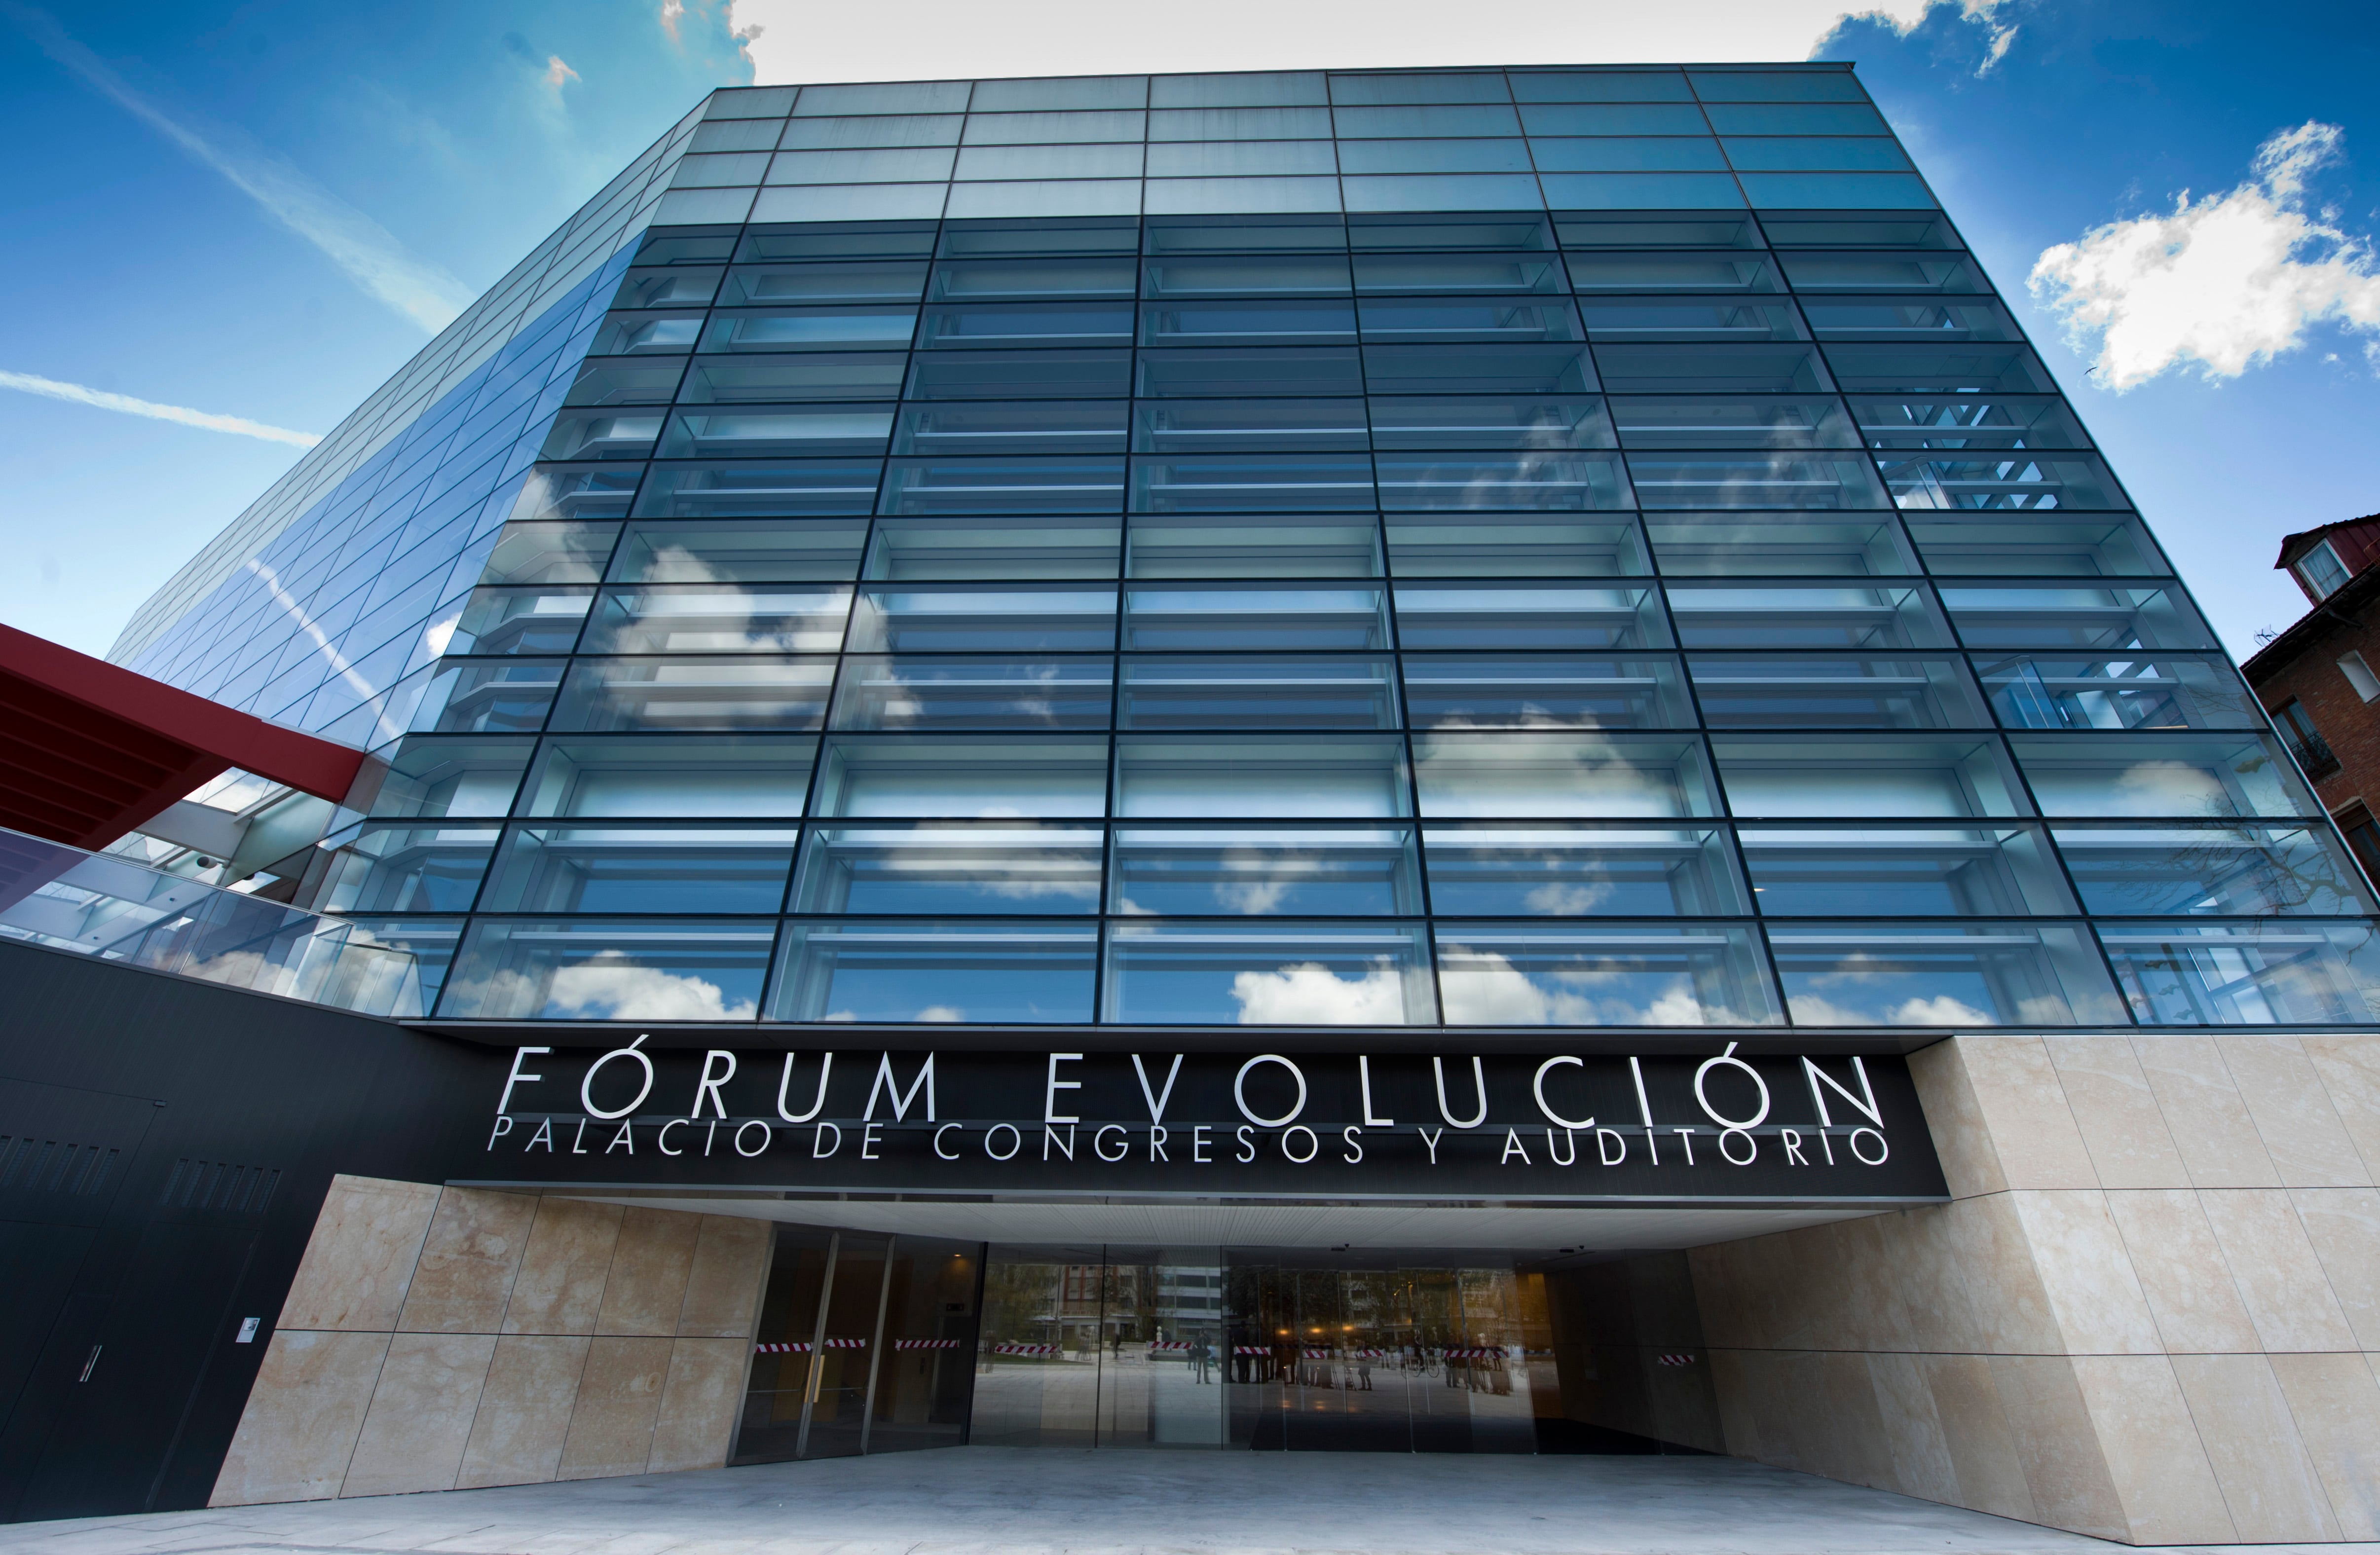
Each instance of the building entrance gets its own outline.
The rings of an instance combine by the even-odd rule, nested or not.
[[[957,1245],[783,1227],[747,1396],[737,1462],[972,1443],[1103,1449],[1503,1452],[1663,1450],[1633,1378],[1659,1362],[1587,1271],[1476,1249],[1391,1251]]]

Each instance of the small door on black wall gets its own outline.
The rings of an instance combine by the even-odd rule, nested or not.
[[[61,1414],[69,1408],[102,1304],[93,1282],[104,1286],[107,1271],[92,1267],[92,1251],[156,1111],[150,1099],[0,1079],[0,1520],[23,1515],[18,1505],[35,1476]]]

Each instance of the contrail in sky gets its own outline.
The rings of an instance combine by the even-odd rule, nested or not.
[[[318,248],[363,289],[434,334],[475,299],[471,289],[443,268],[412,254],[387,229],[318,184],[285,160],[264,152],[225,147],[188,128],[138,92],[88,48],[69,37],[51,15],[12,0],[0,0],[0,8],[55,61],[82,79],[89,86],[152,127],[194,160],[217,172],[288,228]]]
[[[208,413],[191,408],[158,403],[33,375],[0,370],[0,387],[115,411],[309,448],[321,442],[320,435],[276,427],[243,418]]]

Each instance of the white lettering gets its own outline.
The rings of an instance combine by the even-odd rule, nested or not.
[[[686,1125],[689,1120],[673,1118],[663,1124],[657,1133],[656,1143],[662,1154],[674,1157],[683,1155],[683,1150],[672,1148],[667,1141],[668,1132],[674,1127]]]
[[[818,1118],[824,1106],[833,1054],[832,1051],[822,1053],[818,1088],[811,1108],[798,1116],[787,1111],[787,1094],[798,1053],[789,1051],[785,1056],[777,1099],[777,1112],[781,1119],[789,1124],[804,1124]]]
[[[1730,1041],[1720,1055],[1706,1061],[1696,1069],[1694,1084],[1695,1097],[1705,1114],[1724,1130],[1745,1130],[1756,1127],[1765,1120],[1770,1109],[1770,1095],[1763,1078],[1747,1062],[1732,1056],[1739,1043]],[[1730,1119],[1711,1107],[1705,1089],[1706,1076],[1712,1068],[1721,1064],[1731,1065],[1747,1075],[1759,1091],[1758,1111],[1748,1120]]]
[[[1372,1096],[1367,1057],[1359,1056],[1358,1061],[1364,1126],[1393,1127],[1393,1118],[1374,1115]]]
[[[1543,1115],[1551,1123],[1562,1128],[1575,1130],[1594,1127],[1596,1120],[1592,1115],[1581,1121],[1571,1121],[1554,1112],[1545,1098],[1544,1087],[1548,1071],[1559,1065],[1570,1065],[1584,1068],[1583,1060],[1573,1056],[1557,1056],[1547,1060],[1537,1068],[1533,1083],[1533,1095]]]
[[[1426,1126],[1421,1126],[1418,1131],[1428,1149],[1430,1161],[1433,1166],[1437,1163],[1437,1148],[1445,1132],[1442,1128],[1434,1132]]]
[[[1045,1124],[1045,1135],[1042,1158],[1046,1163],[1050,1159],[1052,1146],[1056,1145],[1069,1161],[1075,1160],[1075,1129],[1070,1123],[1067,1134],[1062,1143],[1059,1142],[1053,1127]]]
[[[496,1110],[499,1115],[504,1113],[508,1109],[510,1099],[517,1084],[540,1082],[543,1075],[522,1073],[521,1065],[526,1057],[534,1054],[550,1054],[552,1050],[549,1047],[522,1047],[517,1049]]]
[[[1455,1118],[1449,1107],[1441,1059],[1433,1055],[1432,1063],[1439,1108],[1442,1118],[1448,1125],[1458,1128],[1475,1127],[1484,1123],[1488,1111],[1482,1060],[1474,1054],[1472,1062],[1478,1110],[1470,1119],[1464,1120]]]
[[[1752,1164],[1756,1158],[1757,1152],[1756,1137],[1745,1130],[1730,1128],[1721,1132],[1718,1137],[1718,1147],[1723,1157],[1731,1164],[1741,1166]],[[1734,1138],[1742,1138],[1746,1142],[1747,1154],[1741,1161],[1732,1156],[1729,1141]]]
[[[1286,1129],[1280,1137],[1283,1156],[1293,1163],[1304,1164],[1311,1162],[1318,1152],[1318,1139],[1312,1128],[1300,1124]],[[1295,1154],[1290,1148],[1290,1136],[1303,1134],[1305,1137],[1308,1148],[1304,1155]]]
[[[1241,1162],[1251,1162],[1257,1158],[1250,1126],[1243,1124],[1237,1127],[1236,1132],[1239,1148],[1235,1152],[1235,1160]]]
[[[1014,1159],[1021,1148],[1021,1132],[1013,1125],[1005,1124],[994,1124],[986,1132],[984,1143],[987,1155],[994,1160],[1004,1161]],[[991,1136],[1004,1130],[1010,1134],[1012,1140],[1011,1148],[1002,1154],[991,1147]]]
[[[1132,1060],[1144,1098],[1148,1107],[1152,1124],[1161,1124],[1163,1112],[1184,1062],[1184,1054],[1175,1054],[1161,1091],[1152,1093],[1147,1072],[1140,1055],[1135,1052]]]
[[[1613,1129],[1599,1126],[1596,1131],[1597,1154],[1601,1164],[1607,1167],[1621,1164],[1626,1158],[1627,1146],[1624,1138]],[[1611,1146],[1618,1146],[1618,1154],[1613,1154]]]
[[[706,1097],[715,1110],[715,1116],[723,1120],[728,1114],[719,1090],[736,1073],[737,1060],[732,1051],[710,1050],[706,1051],[693,1107],[687,1115],[689,1119],[700,1119]],[[724,1060],[725,1069],[713,1076],[714,1063]]]
[[[1568,1128],[1562,1129],[1562,1140],[1568,1150],[1566,1158],[1556,1149],[1553,1129],[1548,1128],[1547,1135],[1549,1160],[1554,1165],[1570,1166],[1576,1164],[1577,1154],[1573,1131]]]
[[[1121,1161],[1129,1152],[1129,1134],[1123,1125],[1109,1124],[1100,1126],[1094,1134],[1094,1153],[1101,1160],[1111,1163]],[[1111,1155],[1104,1148],[1105,1136],[1111,1131],[1119,1136],[1117,1151]]]
[[[1822,1126],[1833,1126],[1833,1122],[1822,1087],[1832,1089],[1842,1101],[1863,1114],[1880,1128],[1882,1124],[1879,1109],[1861,1058],[1855,1054],[1851,1061],[1862,1094],[1855,1096],[1805,1056],[1802,1060],[1804,1075],[1819,1114]]]
[[[609,1051],[601,1056],[589,1067],[582,1082],[581,1096],[585,1110],[591,1117],[609,1121],[632,1114],[647,1099],[654,1082],[654,1067],[650,1058],[639,1050],[649,1037],[649,1033],[638,1036],[628,1047]],[[592,1099],[591,1090],[596,1075],[605,1064],[621,1058],[632,1059],[640,1064],[643,1074],[642,1085],[636,1096],[628,1104],[618,1110],[605,1111],[596,1106]]]
[[[1059,1064],[1062,1062],[1080,1062],[1084,1055],[1080,1053],[1062,1053],[1052,1052],[1049,1056],[1045,1094],[1045,1124],[1079,1123],[1077,1115],[1062,1115],[1055,1113],[1056,1091],[1062,1088],[1080,1089],[1082,1082],[1063,1081],[1057,1078]]]
[[[1349,1125],[1342,1129],[1342,1136],[1349,1148],[1342,1155],[1342,1160],[1351,1164],[1359,1163],[1364,1160],[1364,1154],[1359,1136],[1362,1131],[1359,1126]]]
[[[1871,1166],[1881,1165],[1888,1159],[1888,1146],[1883,1134],[1877,1129],[1863,1127],[1852,1131],[1848,1137],[1847,1142],[1855,1157],[1864,1163]],[[1873,1160],[1866,1157],[1858,1142],[1864,1135],[1874,1138],[1879,1153]]]
[[[935,1055],[929,1053],[920,1070],[905,1094],[901,1091],[892,1068],[889,1052],[880,1055],[879,1068],[863,1112],[863,1119],[872,1119],[879,1094],[887,1095],[892,1108],[895,1121],[905,1121],[907,1112],[922,1087],[926,1100],[925,1122],[936,1122],[935,1075]]]
[[[583,1117],[578,1120],[572,1153],[577,1154],[588,1153],[583,1145],[584,1136],[589,1120]]]
[[[813,1146],[813,1160],[826,1159],[839,1152],[842,1136],[842,1133],[838,1125],[831,1122],[820,1122],[815,1131]],[[828,1136],[832,1133],[833,1143],[828,1144]]]
[[[548,1118],[541,1121],[531,1139],[524,1147],[524,1153],[535,1148],[541,1141],[549,1154],[553,1153],[554,1140],[552,1129],[552,1119]]]
[[[1516,1128],[1508,1126],[1508,1139],[1499,1164],[1507,1164],[1516,1153],[1525,1164],[1534,1164],[1518,1137]]]
[[[1684,1148],[1687,1166],[1694,1165],[1691,1144],[1694,1132],[1690,1127],[1673,1127],[1672,1132],[1680,1136],[1684,1141]],[[1648,1139],[1652,1136],[1648,1134]]]
[[[1194,1124],[1193,1139],[1194,1163],[1201,1164],[1210,1163],[1211,1158],[1208,1153],[1211,1143],[1208,1137],[1210,1125]]]
[[[634,1155],[633,1133],[633,1122],[623,1121],[611,1145],[607,1146],[603,1153],[609,1154],[625,1147],[628,1153]]]
[[[1233,1081],[1233,1094],[1236,1106],[1249,1124],[1263,1127],[1278,1127],[1293,1122],[1301,1114],[1307,1101],[1307,1087],[1302,1073],[1295,1064],[1287,1058],[1273,1054],[1261,1054],[1248,1060],[1241,1067]],[[1278,1064],[1288,1070],[1296,1086],[1296,1099],[1288,1112],[1277,1117],[1262,1117],[1250,1107],[1245,1095],[1245,1082],[1251,1071],[1265,1063]]]
[[[768,1148],[772,1139],[772,1127],[763,1120],[750,1119],[738,1125],[732,1137],[732,1142],[738,1154],[748,1158],[759,1156]],[[746,1148],[745,1141],[747,1131],[758,1127],[761,1132],[759,1144],[751,1148]]]
[[[515,1125],[514,1120],[510,1116],[499,1112],[495,1119],[486,1149],[492,1151],[496,1139],[506,1136],[513,1132]]]
[[[880,1122],[868,1121],[864,1124],[860,1157],[863,1160],[873,1160],[880,1159],[877,1148],[880,1144]]]
[[[1779,1130],[1779,1136],[1789,1164],[1806,1165],[1811,1164],[1802,1152],[1802,1136],[1798,1130],[1784,1128]]]
[[[933,1136],[933,1149],[938,1158],[949,1160],[955,1160],[961,1158],[956,1154],[944,1151],[942,1142],[944,1136],[962,1125],[953,1124],[941,1125],[937,1129]]]
[[[1151,1162],[1170,1161],[1164,1148],[1170,1132],[1160,1124],[1151,1124],[1148,1135],[1149,1159]]]

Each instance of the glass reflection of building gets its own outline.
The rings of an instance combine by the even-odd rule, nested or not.
[[[142,610],[116,657],[177,686],[379,750],[386,776],[344,810],[294,891],[444,968],[441,1017],[1027,1025],[2057,1027],[2369,1021],[2375,965],[2366,887],[2078,419],[1849,70],[1814,67],[1257,74],[722,90],[501,284]]]

